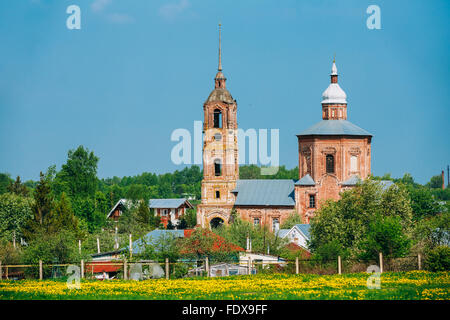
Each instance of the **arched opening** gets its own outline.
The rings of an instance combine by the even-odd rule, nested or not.
[[[215,176],[221,176],[222,174],[221,160],[219,159],[215,159],[214,162],[214,168]]]
[[[334,156],[330,154],[329,154],[327,155],[326,156],[326,172],[329,173],[333,173],[335,172],[334,167]]]
[[[214,128],[221,128],[222,126],[222,114],[220,110],[219,109],[215,109],[214,112]]]
[[[211,218],[210,225],[212,229],[216,228],[220,226],[224,223],[224,220],[223,219],[219,217],[216,217],[212,219]]]

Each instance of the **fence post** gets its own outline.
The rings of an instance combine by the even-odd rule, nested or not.
[[[341,256],[338,256],[338,273],[339,275],[342,274],[342,270],[341,265],[342,267],[341,262]]]
[[[0,281],[1,281],[3,276],[2,271],[2,263],[0,260]]]
[[[81,278],[84,278],[84,261],[82,258],[81,263]]]
[[[126,280],[128,279],[127,265],[127,261],[128,260],[124,259],[124,273],[123,277],[125,281]]]
[[[205,259],[205,268],[207,273],[207,277],[210,277],[209,261],[209,259],[207,256]]]
[[[421,270],[422,269],[421,262],[421,255],[419,252],[418,257],[418,270]]]
[[[383,259],[382,252],[379,252],[379,259],[380,269],[380,273],[383,273]]]
[[[168,281],[169,277],[169,259],[167,258],[165,258],[165,272],[166,278]]]
[[[133,249],[132,246],[132,235],[130,232],[129,236],[129,240],[130,254],[130,261],[132,258]]]
[[[42,280],[43,280],[43,267],[42,260],[39,260],[39,279]]]
[[[296,268],[296,274],[299,274],[299,259],[300,258],[296,257],[296,262],[295,260]]]

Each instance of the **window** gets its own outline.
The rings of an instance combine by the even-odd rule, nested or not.
[[[215,191],[215,198],[218,199],[220,198],[220,191]]]
[[[214,159],[214,166],[215,176],[221,176],[222,172],[221,171],[221,163],[220,159],[216,159],[215,161]]]
[[[353,155],[350,158],[350,171],[352,172],[356,172],[357,170],[357,156]]]
[[[215,109],[214,112],[214,128],[221,128],[222,120],[222,114],[220,110],[219,109]]]
[[[326,155],[326,173],[334,173],[334,156],[330,154]]]
[[[315,195],[311,194],[309,197],[309,208],[315,208]]]
[[[216,133],[214,134],[214,138],[216,141],[220,141],[222,139],[222,135],[220,133]]]
[[[279,229],[279,219],[277,218],[273,218],[272,222],[272,226],[273,232],[277,232]]]
[[[167,216],[168,212],[168,210],[167,209],[163,209],[162,211],[162,215],[165,216]]]
[[[254,226],[259,226],[260,224],[260,218],[254,218],[253,220]]]

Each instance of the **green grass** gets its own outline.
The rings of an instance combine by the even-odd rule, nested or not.
[[[364,273],[325,276],[309,274],[290,275],[282,274],[262,274],[247,276],[237,276],[218,278],[191,278],[168,280],[163,279],[140,281],[132,281],[116,280],[108,281],[82,280],[80,289],[68,289],[65,281],[48,280],[40,281],[36,280],[6,281],[0,282],[0,299],[6,300],[53,299],[173,299],[177,300],[186,299],[245,299],[255,300],[262,299],[300,299],[314,300],[318,299],[349,300],[357,299],[372,300],[385,300],[450,299],[450,281],[449,272],[433,272],[416,271],[412,272],[383,273],[380,278],[380,289],[368,289],[367,284],[368,274]]]

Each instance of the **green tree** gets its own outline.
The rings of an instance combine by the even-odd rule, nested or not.
[[[289,215],[287,219],[285,220],[281,226],[281,229],[289,229],[293,227],[294,225],[303,223],[302,218],[301,216],[294,211],[293,213]]]
[[[34,195],[34,202],[32,206],[32,217],[28,221],[24,229],[24,234],[26,239],[30,240],[34,238],[38,233],[43,232],[47,232],[50,226],[52,219],[53,201],[53,197],[51,193],[51,189],[49,184],[47,180],[45,179],[44,174],[40,171],[40,180],[35,190]]]
[[[377,259],[379,252],[382,252],[384,257],[389,260],[395,258],[404,256],[408,253],[411,246],[411,241],[405,232],[401,222],[401,217],[395,216],[387,216],[377,215],[374,221],[369,224],[365,239],[360,242],[359,244],[361,252],[361,257],[367,259]]]
[[[56,232],[60,232],[60,230],[64,229],[72,232],[76,235],[80,235],[80,230],[78,224],[78,220],[73,211],[71,205],[70,201],[63,191],[59,200],[55,203],[54,208],[53,218],[49,230]]]
[[[424,187],[409,187],[408,190],[411,201],[411,205],[413,214],[413,220],[417,221],[424,218],[424,217],[431,216],[435,215],[441,212],[441,208],[438,202],[434,199],[432,194],[430,190]]]
[[[86,149],[82,146],[80,146],[75,150],[69,150],[67,163],[63,165],[61,171],[57,174],[55,179],[60,181],[67,186],[70,197],[74,198],[77,197],[88,197],[93,198],[97,187],[97,166],[99,158],[95,156],[93,152]]]
[[[185,222],[186,220],[186,228],[194,228],[197,224],[197,217],[196,212],[194,208],[188,208],[184,216]]]
[[[28,188],[21,182],[20,176],[17,176],[17,177],[14,183],[11,183],[8,187],[8,191],[15,194],[24,196],[28,196],[29,192]]]
[[[437,175],[432,177],[431,177],[430,181],[425,185],[429,187],[430,188],[442,188],[443,181],[442,180],[442,175]]]
[[[342,248],[347,248],[354,255],[359,255],[361,248],[359,245],[367,237],[368,227],[379,215],[387,217],[399,217],[402,227],[402,231],[406,236],[410,235],[412,224],[411,220],[412,212],[407,191],[403,186],[394,184],[387,189],[383,188],[381,184],[375,180],[371,179],[367,179],[350,190],[343,192],[340,199],[336,201],[329,200],[316,212],[315,216],[311,221],[311,239],[308,247],[315,253],[322,247],[332,242],[339,243]]]
[[[0,173],[0,194],[2,194],[8,192],[8,187],[13,181],[10,177],[10,175],[5,173]]]
[[[150,223],[150,219],[151,215],[149,205],[148,207],[148,202],[144,200],[140,200],[139,203],[138,208],[137,208],[135,217],[137,222],[142,224],[145,225],[149,225]]]
[[[10,242],[13,237],[14,233],[17,239],[23,237],[22,230],[25,226],[32,215],[33,200],[31,198],[19,196],[15,194],[7,193],[0,195],[0,237],[8,239]]]

